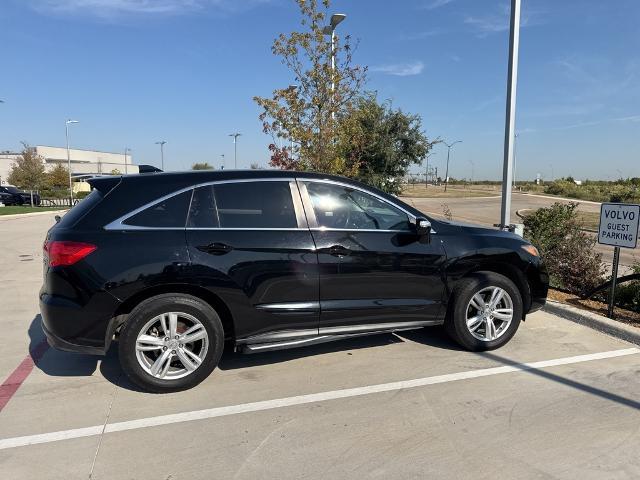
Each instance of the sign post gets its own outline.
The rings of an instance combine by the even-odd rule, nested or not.
[[[614,318],[614,304],[620,253],[620,248],[635,248],[637,245],[637,240],[639,229],[640,209],[640,205],[613,203],[603,203],[601,206],[598,240],[599,244],[615,246],[613,259],[611,287],[609,301],[608,314],[609,318]]]

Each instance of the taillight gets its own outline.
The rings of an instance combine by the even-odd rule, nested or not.
[[[97,249],[96,245],[81,242],[67,241],[46,241],[43,247],[48,257],[48,263],[50,267],[73,265]]]

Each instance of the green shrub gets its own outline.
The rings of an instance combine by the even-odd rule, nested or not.
[[[577,203],[565,204],[556,203],[550,207],[540,209],[525,218],[525,236],[531,243],[537,247],[548,268],[551,286],[563,289],[576,294],[583,294],[602,283],[603,279],[603,268],[600,254],[595,251],[596,238],[582,231],[578,222],[576,209]]]

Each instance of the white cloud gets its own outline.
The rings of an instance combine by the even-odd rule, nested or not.
[[[250,8],[256,5],[269,2],[269,0],[244,0],[240,1],[230,0],[29,0],[30,7],[43,14],[69,15],[86,15],[104,18],[111,18],[129,15],[179,15],[207,8],[214,8],[220,11],[229,13]]]
[[[464,18],[464,23],[470,26],[476,32],[479,37],[483,37],[493,33],[508,31],[510,27],[510,7],[504,4],[497,13],[490,13],[479,16],[473,16],[469,15]],[[521,28],[527,27],[536,24],[540,24],[540,20],[541,12],[536,12],[529,10],[521,10],[520,24]]]
[[[425,5],[424,8],[428,10],[431,10],[439,8],[444,6],[454,1],[455,0],[432,0],[432,1]]]
[[[418,75],[422,73],[424,69],[424,63],[421,61],[416,61],[407,63],[392,64],[380,65],[372,67],[368,70],[375,72],[378,72],[390,75],[399,76],[409,76]]]

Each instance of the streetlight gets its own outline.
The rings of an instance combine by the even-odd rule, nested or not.
[[[428,165],[428,160],[430,156],[435,155],[436,152],[431,152],[426,155],[426,161],[425,180],[425,189],[427,188],[428,184],[428,170],[429,172]]]
[[[127,157],[127,153],[131,154],[131,149],[127,147],[125,147],[124,152],[124,160],[125,174],[129,173],[128,172]]]
[[[473,161],[472,160],[468,160],[471,165],[471,182],[473,185],[474,171],[474,167],[475,165]]]
[[[225,154],[221,154],[222,162],[222,168],[220,169],[224,170],[225,166]]]
[[[160,145],[161,153],[161,168],[163,172],[164,170],[164,155],[163,150],[164,144],[168,143],[167,142],[163,140],[164,141],[158,141],[154,143]]]
[[[449,179],[449,177],[448,173],[449,167],[450,151],[453,146],[458,143],[462,143],[462,141],[458,140],[460,141],[454,141],[453,143],[449,144],[445,143],[447,142],[442,142],[448,147],[447,158],[446,168],[445,179],[445,188],[444,190],[446,193]]]
[[[237,169],[237,138],[243,134],[237,132],[235,133],[229,134],[229,136],[233,137],[234,141],[234,168]]]
[[[73,206],[73,192],[71,170],[70,154],[69,141],[69,125],[79,123],[79,121],[75,120],[67,119],[65,123],[66,141],[67,156],[68,164],[69,183],[70,193],[70,206]]]
[[[345,20],[346,16],[347,15],[338,13],[332,15],[330,20],[330,24],[323,28],[323,34],[330,35],[331,39],[331,70],[332,74],[331,89],[332,95],[335,90],[335,30],[338,24]],[[335,118],[335,112],[332,108],[332,118]]]

